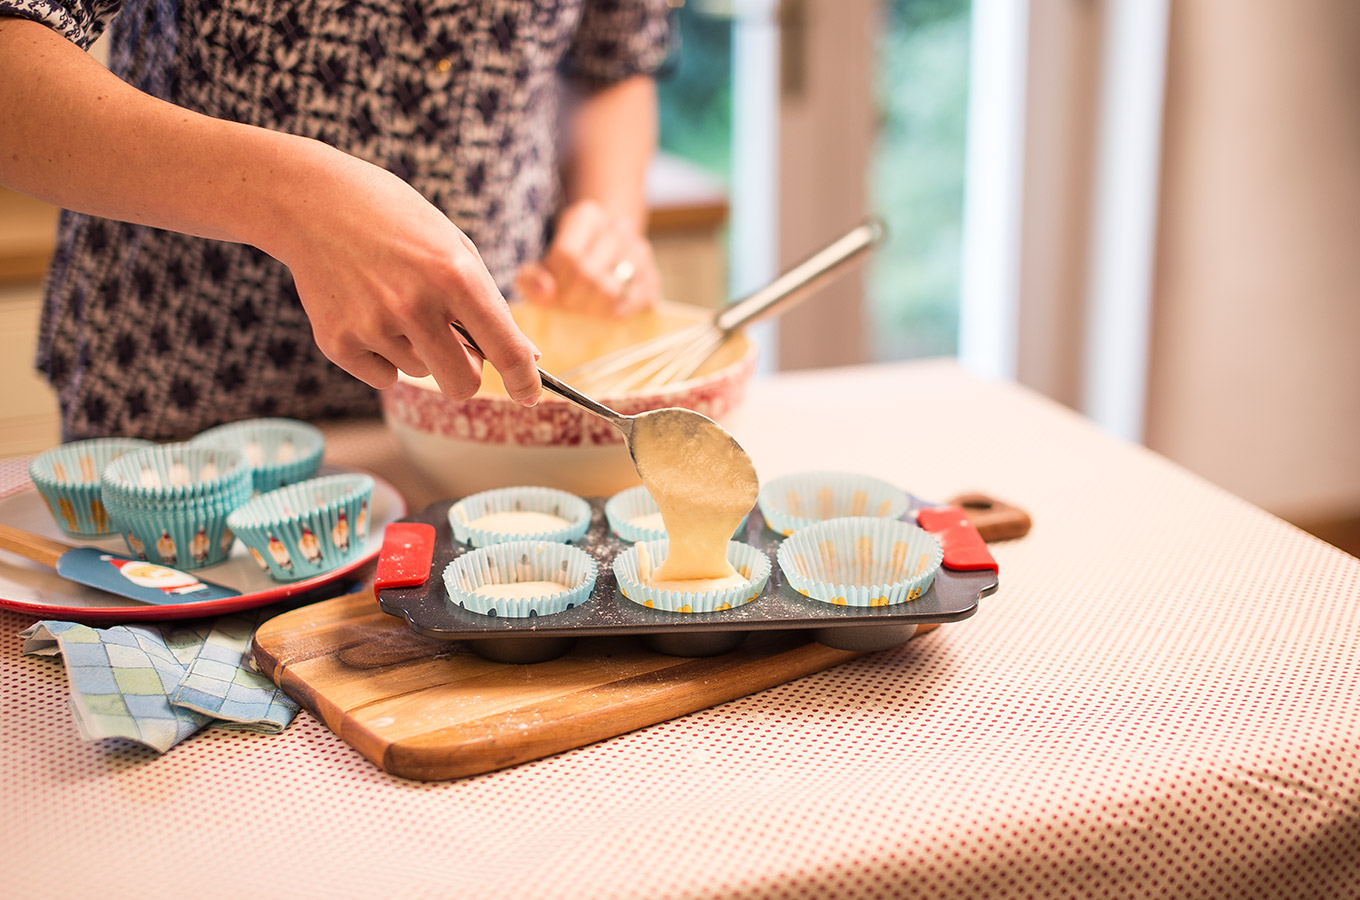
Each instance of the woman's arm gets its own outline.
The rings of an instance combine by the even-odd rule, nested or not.
[[[75,211],[223,240],[254,244],[290,267],[319,347],[333,362],[378,389],[392,385],[398,368],[414,375],[433,374],[445,393],[458,399],[472,395],[480,382],[480,366],[451,332],[449,321],[462,321],[501,373],[512,396],[525,405],[536,402],[540,391],[533,346],[515,326],[501,296],[470,240],[443,214],[406,183],[382,169],[313,140],[204,116],[156,99],[129,86],[44,24],[0,17],[0,183]]]
[[[658,122],[657,92],[654,79],[640,74],[603,89],[583,99],[572,120],[574,153],[565,184],[571,201],[591,200],[597,203],[619,223],[637,233],[645,231],[647,212],[644,187],[647,168],[657,148]]]
[[[581,101],[572,119],[571,154],[566,169],[567,204],[559,218],[554,241],[542,261],[524,267],[517,284],[530,301],[561,304],[567,308],[623,315],[649,306],[660,298],[660,280],[645,233],[647,220],[644,177],[657,145],[658,115],[655,83],[650,76],[636,75],[591,94]]]

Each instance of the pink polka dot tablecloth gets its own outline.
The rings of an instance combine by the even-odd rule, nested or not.
[[[1075,415],[1016,386],[980,381],[943,361],[787,375],[758,382],[731,429],[752,454],[763,479],[811,467],[867,472],[932,500],[979,488],[1030,511],[1035,525],[1027,538],[993,546],[1002,585],[973,618],[772,690],[541,761],[462,781],[421,785],[385,775],[305,712],[280,736],[208,730],[166,753],[81,742],[68,708],[61,664],[19,654],[26,615],[0,613],[0,894],[11,897],[592,898],[1360,898],[1360,562],[1143,450],[1105,436]],[[332,432],[328,458],[383,470],[400,457],[381,425]],[[436,498],[407,487],[414,508]]]

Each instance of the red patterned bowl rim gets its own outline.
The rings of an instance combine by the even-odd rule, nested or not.
[[[547,393],[537,407],[522,408],[505,397],[474,397],[465,401],[454,401],[435,390],[417,385],[403,378],[380,394],[385,419],[421,432],[474,443],[534,446],[570,446],[623,443],[616,429],[557,396]],[[681,382],[654,393],[598,398],[619,413],[632,414],[661,407],[681,405],[717,419],[740,404],[756,365],[759,349],[753,342],[738,360],[707,375]]]

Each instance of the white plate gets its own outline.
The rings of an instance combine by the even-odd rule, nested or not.
[[[238,541],[226,562],[193,571],[204,579],[241,591],[239,596],[163,606],[142,604],[59,577],[53,569],[0,550],[0,607],[46,618],[72,619],[85,622],[145,621],[203,617],[264,606],[339,581],[377,557],[381,549],[385,526],[407,515],[406,505],[400,493],[388,482],[373,474],[375,486],[370,503],[370,528],[358,557],[343,566],[298,582],[276,583],[253,561],[244,545]],[[91,546],[126,555],[129,551],[121,537],[96,539],[71,537],[60,530],[36,489],[30,488],[0,499],[0,523],[73,545]],[[352,473],[360,470],[323,464],[317,475]]]

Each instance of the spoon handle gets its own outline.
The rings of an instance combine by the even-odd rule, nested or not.
[[[541,368],[537,369],[544,388],[551,391],[591,413],[617,427],[627,435],[631,430],[631,417],[625,416],[577,390]],[[450,324],[470,349],[485,360],[486,356],[472,337],[460,323],[455,322]]]

